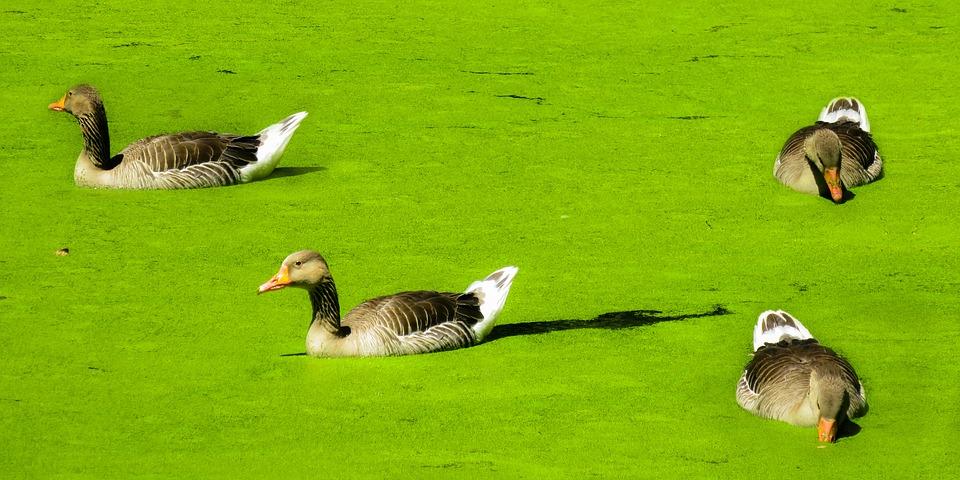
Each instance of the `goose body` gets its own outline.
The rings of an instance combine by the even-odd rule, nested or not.
[[[871,182],[881,177],[883,172],[883,162],[871,135],[865,107],[855,98],[835,98],[824,108],[815,124],[801,129],[790,136],[775,161],[774,176],[782,183],[797,191],[831,198],[838,203],[843,200],[843,190]]]
[[[800,426],[817,426],[820,441],[833,441],[840,425],[848,418],[855,418],[867,412],[865,392],[851,364],[828,347],[821,345],[797,319],[782,311],[767,311],[761,314],[754,331],[754,356],[745,368],[737,387],[737,401],[743,408],[754,414]]]
[[[307,113],[301,112],[293,115],[252,135],[239,135],[200,131],[154,136],[134,142],[114,156],[110,156],[109,132],[105,110],[99,93],[92,86],[80,85],[71,89],[58,101],[48,106],[51,110],[68,112],[77,118],[85,144],[75,166],[75,183],[80,186],[100,188],[154,189],[200,188],[244,183],[265,177],[273,171],[291,137]]]
[[[307,289],[312,307],[312,320],[306,337],[306,350],[309,355],[318,357],[383,356],[426,353],[467,347],[482,341],[493,327],[497,316],[503,307],[517,269],[513,267],[503,268],[472,284],[462,293],[450,293],[431,291],[411,291],[377,298],[361,303],[341,319],[338,295],[326,262],[320,254],[312,251],[301,251],[290,255],[283,262],[278,273],[258,289],[260,293],[292,286]]]

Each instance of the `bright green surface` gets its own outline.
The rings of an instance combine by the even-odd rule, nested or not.
[[[3,2],[0,13],[0,135],[0,477],[208,476],[542,478],[615,477],[862,478],[959,475],[960,405],[958,230],[958,18],[952,2],[815,3],[801,10],[757,2],[733,7],[706,1],[618,8],[606,4],[486,2],[478,6],[423,2],[399,9],[390,3],[182,2],[158,8],[147,2]],[[307,246],[322,251],[330,261],[346,308],[375,295],[420,288],[457,289],[505,264],[521,267],[501,322],[520,323],[592,318],[606,312],[654,308],[673,316],[708,312],[719,303],[734,313],[615,330],[586,328],[504,337],[467,350],[407,358],[326,360],[280,354],[302,352],[309,305],[302,291],[254,295],[288,253]],[[273,178],[253,184],[201,191],[129,192],[80,190],[72,184],[73,163],[82,145],[74,119],[44,108],[81,80],[101,88],[110,118],[114,151],[148,134],[200,128],[249,134],[301,108],[310,111]],[[864,379],[871,408],[858,435],[820,449],[814,431],[753,417],[736,406],[733,387],[748,356],[755,315],[767,308],[788,308],[825,342],[848,356]],[[788,191],[771,177],[773,158],[789,133],[813,120],[829,98],[846,93],[865,101],[888,175],[843,206]],[[68,245],[68,258],[52,254]]]

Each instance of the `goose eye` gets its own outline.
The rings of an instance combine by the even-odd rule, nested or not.
[[[295,264],[296,267],[298,267],[302,266],[302,262],[300,261],[296,261]]]

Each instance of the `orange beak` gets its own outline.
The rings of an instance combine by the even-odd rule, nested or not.
[[[835,442],[838,425],[836,421],[823,418],[820,418],[818,424],[818,440],[821,442]]]
[[[51,110],[56,111],[64,111],[65,106],[66,94],[63,97],[57,101],[50,104],[49,104],[48,108]]]
[[[843,197],[843,192],[837,167],[832,167],[824,170],[823,173],[825,181],[830,191],[831,196],[834,202],[839,203]]]
[[[265,283],[260,286],[258,290],[258,295],[270,291],[278,290],[286,287],[290,285],[289,270],[286,265],[282,265],[278,273]]]

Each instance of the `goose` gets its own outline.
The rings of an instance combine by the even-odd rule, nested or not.
[[[502,309],[518,268],[510,266],[497,270],[482,280],[473,282],[464,293],[448,293],[432,291],[412,291],[376,298],[362,303],[353,309],[341,320],[338,294],[326,260],[316,251],[304,250],[289,255],[282,263],[277,274],[258,288],[258,294],[281,289],[290,286],[307,290],[312,306],[312,319],[306,338],[306,354],[317,357],[385,356],[426,353],[468,347],[481,341],[493,328],[496,318]]]
[[[148,137],[131,144],[114,156],[110,156],[109,133],[105,109],[99,92],[91,85],[77,85],[66,92],[62,98],[48,106],[50,110],[67,112],[74,116],[80,125],[84,146],[77,160],[74,173],[75,183],[81,187],[140,189],[169,189],[198,188],[229,185],[257,180],[270,174],[278,162],[289,140],[307,113],[301,112],[294,114],[256,134],[247,136],[198,131]]]
[[[761,314],[754,329],[754,355],[739,380],[736,393],[738,403],[749,412],[762,417],[774,419],[800,426],[817,426],[819,442],[834,442],[839,426],[847,419],[862,416],[867,410],[865,392],[851,364],[828,347],[821,345],[799,321],[786,312],[769,310]]]
[[[836,203],[842,203],[844,196],[844,190],[871,182],[880,178],[883,172],[883,162],[871,135],[866,110],[860,101],[852,97],[840,97],[832,100],[822,111],[815,125],[802,128],[789,137],[775,161],[774,175],[780,182],[797,191],[831,198]]]

